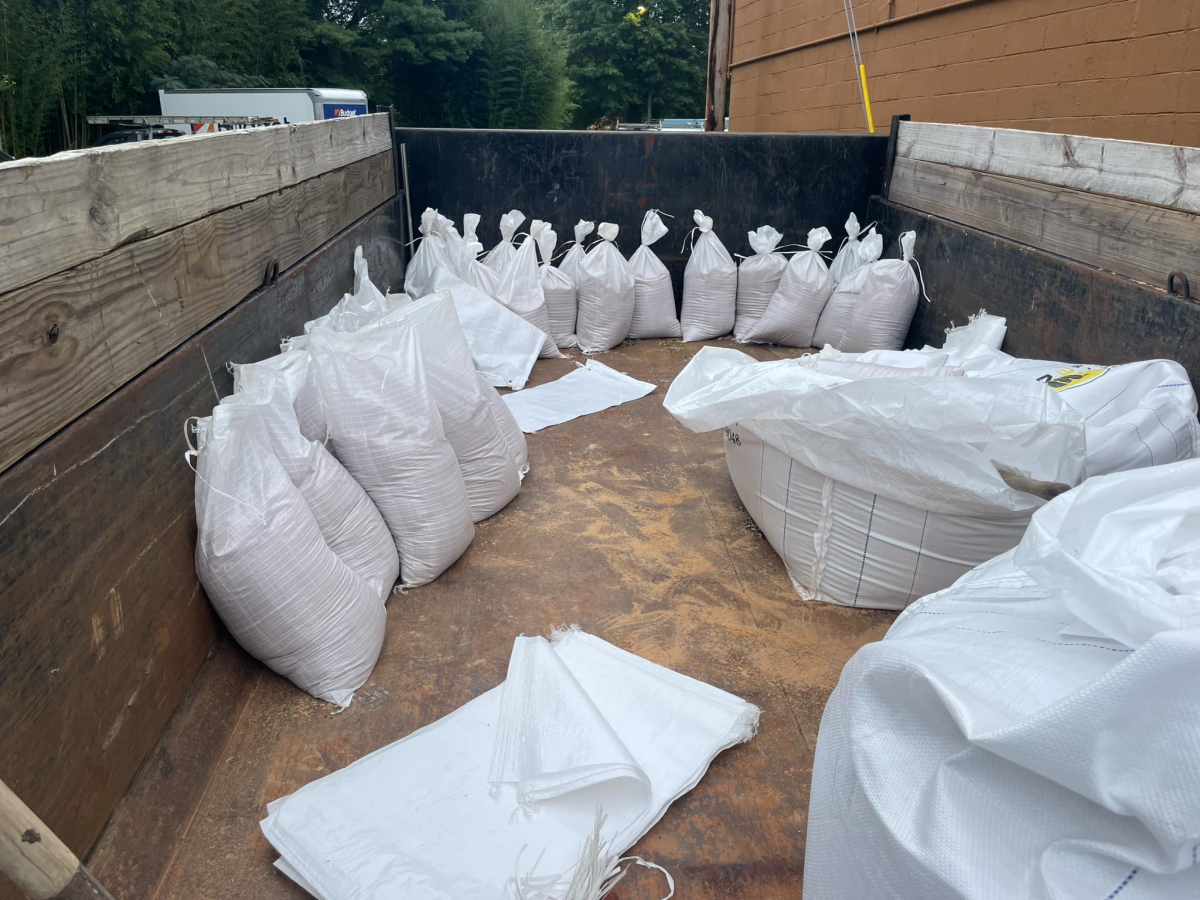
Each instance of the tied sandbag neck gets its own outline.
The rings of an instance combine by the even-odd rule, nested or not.
[[[712,218],[703,214],[700,209],[694,210],[693,220],[696,224],[688,233],[681,248],[681,254],[686,248],[689,252],[694,249],[696,240],[695,235],[698,230],[702,235],[712,233],[714,223]]]
[[[641,246],[650,246],[668,233],[668,229],[659,216],[666,216],[671,219],[675,217],[658,209],[651,209],[644,215],[641,225]]]
[[[870,229],[878,227],[878,220],[876,220],[857,230],[852,237],[849,233],[849,228],[847,234],[840,243],[838,248],[839,252],[848,242],[853,241],[861,243],[862,241],[861,237],[864,232],[870,232]]]
[[[902,258],[905,263],[912,263],[916,268],[922,295],[928,304],[931,301],[926,292],[921,268],[914,256],[915,242],[916,238],[915,231],[909,231],[904,233],[899,237],[902,253]]]

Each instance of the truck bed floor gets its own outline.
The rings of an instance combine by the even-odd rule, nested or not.
[[[801,602],[780,561],[744,511],[727,474],[720,435],[695,435],[679,426],[661,405],[668,384],[701,345],[641,340],[599,357],[604,363],[659,386],[648,398],[527,436],[532,471],[512,505],[478,526],[475,540],[464,556],[435,583],[390,598],[387,639],[376,670],[345,713],[338,714],[248,658],[228,640],[218,645],[91,856],[91,866],[119,900],[286,900],[308,896],[273,868],[274,853],[258,829],[267,803],[447,714],[503,679],[514,636],[573,622],[625,649],[740,695],[763,709],[759,736],[719,756],[698,786],[675,804],[633,851],[669,869],[679,898],[797,899],[800,895],[812,759],[822,709],[845,661],[862,644],[882,637],[893,614]],[[657,900],[666,892],[659,874],[638,867],[613,894],[623,900]],[[531,386],[562,376],[582,357],[571,350],[572,359],[537,362]],[[762,359],[799,355],[796,351],[751,348]]]

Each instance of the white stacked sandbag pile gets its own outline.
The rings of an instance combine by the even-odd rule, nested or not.
[[[697,209],[694,213],[695,228],[692,233],[699,232],[685,267],[681,315],[682,341],[702,341],[721,337],[730,333],[735,322],[738,271],[736,263],[716,234],[712,230],[714,220]]]
[[[813,346],[813,338],[819,317],[834,289],[834,282],[819,251],[830,238],[828,228],[821,227],[810,230],[807,237],[807,250],[794,254],[782,276],[778,286],[762,315],[745,336],[745,341],[807,348]]]
[[[899,609],[921,595],[945,587],[974,566],[1016,545],[1033,511],[1045,502],[1038,488],[1077,484],[1083,477],[1086,450],[1082,417],[1036,381],[969,379],[956,370],[897,368],[813,357],[762,363],[739,351],[706,347],[679,373],[663,404],[681,423],[698,432],[726,428],[726,452],[731,475],[745,507],[782,559],[801,596],[844,605]],[[999,468],[1026,477],[1012,488]]]
[[[567,274],[578,283],[578,266],[586,254],[583,244],[584,239],[595,230],[595,222],[580,219],[574,227],[574,234],[575,240],[567,250],[559,263],[559,268]]]
[[[526,239],[502,267],[495,297],[508,308],[535,326],[545,335],[540,354],[540,358],[562,358],[561,354],[551,335],[551,326],[536,254],[536,242],[548,225],[540,220],[534,220]]]
[[[879,349],[897,350],[902,347],[912,321],[921,292],[919,281],[912,264],[916,232],[909,231],[900,236],[902,259],[882,259],[864,264],[847,282],[847,290],[839,298],[839,303],[845,300],[845,307],[830,313],[837,321],[817,330],[825,341],[818,346],[829,344],[844,352],[862,352]]]
[[[233,635],[248,652],[317,698],[345,706],[371,673],[383,642],[386,613],[383,605],[399,569],[395,548],[378,512],[363,490],[319,443],[302,438],[281,380],[267,367],[249,375],[242,391],[217,406],[197,427],[196,473],[197,573],[212,604]]]
[[[786,255],[775,251],[783,235],[771,226],[765,225],[748,234],[749,242],[755,255],[743,260],[738,269],[736,301],[736,313],[733,331],[735,339],[745,342],[747,334],[764,313],[788,265]]]
[[[415,252],[406,269],[404,287],[405,291],[411,298],[416,299],[427,293],[427,285],[435,268],[440,265],[450,266],[457,269],[457,261],[453,252],[448,246],[444,236],[439,229],[439,211],[427,207],[422,214],[418,228],[421,236]]]
[[[431,582],[460,556],[474,536],[469,498],[456,455],[445,434],[413,323],[405,318],[391,324],[355,333],[341,333],[317,327],[307,336],[317,387],[327,415],[330,448],[372,499],[387,524],[399,553],[401,581],[407,587]]]
[[[917,601],[899,617],[883,641],[863,647],[848,663],[824,711],[815,755],[804,870],[804,896],[810,900],[959,900],[1088,898],[1178,900],[1200,896],[1200,664],[1200,462],[1190,461],[1091,479],[1037,511],[1018,549],[976,569],[948,589]]]
[[[505,682],[423,729],[269,804],[262,831],[281,856],[275,865],[319,900],[474,900],[478,898],[605,898],[619,874],[621,853],[654,826],[674,801],[695,787],[719,752],[754,737],[760,710],[737,697],[629,654],[591,635],[575,630],[556,632],[549,643],[542,637],[516,638]]]
[[[856,312],[863,300],[864,289],[870,289],[875,285],[870,281],[871,267],[881,256],[883,247],[883,237],[871,229],[867,236],[857,246],[855,256],[860,265],[839,281],[820,315],[813,339],[813,346],[820,348],[830,346],[837,348],[844,337]]]
[[[501,240],[486,256],[483,261],[486,266],[499,274],[511,260],[517,251],[512,241],[517,231],[526,218],[522,212],[514,209],[503,215],[500,220],[499,227],[501,234]]]
[[[552,265],[553,252],[557,242],[557,233],[547,225],[537,239],[537,246],[543,262],[539,270],[549,322],[550,334],[558,348],[572,348],[578,345],[575,331],[578,301],[578,291],[573,275]]]
[[[847,237],[829,267],[830,275],[838,285],[851,275],[865,263],[860,256],[860,243],[858,237],[861,230],[856,214],[851,212],[845,224]]]
[[[635,284],[633,271],[614,243],[620,228],[612,223],[601,223],[598,230],[601,240],[594,244],[578,264],[577,277],[579,303],[576,329],[579,347],[585,353],[606,351],[621,344],[628,335],[635,303]]]
[[[681,325],[676,315],[674,293],[670,273],[651,249],[651,245],[668,233],[668,229],[656,209],[645,213],[641,227],[641,244],[630,257],[629,263],[634,275],[634,306],[628,334],[629,339],[668,338],[681,338]]]

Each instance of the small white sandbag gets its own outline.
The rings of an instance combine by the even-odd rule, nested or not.
[[[546,334],[540,353],[541,358],[562,358],[551,334],[551,325],[536,256],[536,242],[547,226],[542,220],[534,220],[527,238],[501,270],[496,299]]]
[[[765,311],[788,265],[787,257],[775,250],[784,235],[769,225],[765,225],[748,234],[749,242],[755,255],[743,260],[738,269],[736,303],[736,314],[733,332],[735,339],[745,342],[746,336]]]
[[[594,222],[580,219],[574,227],[575,240],[568,249],[559,263],[559,268],[571,277],[578,284],[578,266],[586,254],[583,244],[583,240],[594,231],[596,226]]]
[[[383,642],[387,614],[379,593],[331,550],[306,499],[276,456],[264,422],[251,403],[220,405],[197,425],[197,450],[187,454],[196,458],[195,504],[197,521],[196,572],[213,606],[236,640],[252,655],[315,697],[345,707],[370,675]]]
[[[438,211],[427,207],[422,214],[418,229],[421,236],[416,250],[406,269],[404,287],[407,294],[414,299],[425,295],[428,281],[437,265],[451,265],[451,255],[443,236],[437,230]]]
[[[771,343],[796,347],[809,347],[813,345],[814,332],[822,312],[834,289],[834,282],[820,253],[822,246],[831,238],[827,227],[810,229],[807,239],[808,250],[793,255],[765,312],[745,337],[746,341],[761,343]]]
[[[857,303],[837,348],[845,352],[863,352],[871,350],[897,350],[902,347],[913,318],[921,291],[917,276],[912,267],[915,232],[909,231],[900,236],[902,259],[883,259],[864,267],[867,271]]]
[[[546,306],[549,317],[550,333],[558,348],[569,348],[578,346],[575,331],[577,312],[577,287],[572,275],[550,263],[557,240],[556,231],[547,226],[541,232],[536,242],[542,259],[542,264],[539,270]]]
[[[674,292],[669,272],[649,246],[668,233],[668,229],[655,209],[645,213],[641,227],[641,244],[628,259],[634,276],[634,307],[628,334],[629,339],[668,338],[681,338],[681,325],[676,316]]]
[[[1001,348],[1006,332],[1006,318],[988,314],[985,309],[980,309],[977,313],[970,315],[966,325],[958,326],[953,325],[945,330],[946,336],[942,349],[962,351],[975,346],[982,346],[997,350]]]
[[[847,239],[840,248],[829,268],[831,276],[837,284],[844,280],[865,263],[860,257],[860,243],[858,239],[861,230],[856,214],[851,212],[845,224]]]
[[[737,266],[727,249],[712,230],[713,220],[697,209],[694,213],[694,220],[700,235],[695,241],[684,274],[681,319],[682,341],[699,341],[718,338],[730,333],[735,321],[737,284]]]
[[[325,416],[316,387],[309,354],[297,338],[285,341],[280,354],[255,363],[230,365],[233,376],[235,394],[261,379],[272,380],[276,374],[282,378],[283,385],[291,398],[301,434],[309,440],[324,441],[327,435]],[[298,349],[292,345],[292,340],[297,340]]]
[[[862,298],[864,287],[868,285],[870,265],[881,257],[883,243],[882,238],[872,228],[857,249],[858,256],[863,264],[837,284],[819,319],[813,340],[813,346],[820,348],[827,346],[839,347],[855,311]]]
[[[466,251],[472,259],[477,259],[484,249],[482,244],[477,237],[477,230],[481,217],[479,213],[466,213],[463,217],[463,239]]]
[[[463,553],[475,535],[466,487],[453,449],[445,435],[413,323],[404,319],[392,324],[349,335],[319,328],[310,332],[308,345],[329,422],[330,449],[375,502],[395,541],[400,558],[402,585],[413,586],[431,582]]]
[[[502,216],[499,225],[502,237],[500,242],[484,257],[483,263],[498,273],[502,270],[515,254],[516,248],[513,243],[513,238],[521,224],[526,220],[524,214],[514,209]]]
[[[409,295],[385,295],[370,280],[368,266],[362,251],[362,246],[357,246],[355,252],[353,264],[354,279],[352,292],[344,295],[325,315],[305,323],[304,328],[305,333],[315,327],[327,327],[343,331],[358,331],[365,323],[381,316],[400,303],[408,301]],[[446,257],[444,243],[440,251],[442,258]]]
[[[614,223],[601,223],[598,230],[601,240],[592,246],[578,267],[579,303],[576,329],[580,349],[587,353],[605,351],[617,346],[625,340],[628,334],[635,301],[633,270],[614,244],[620,228]]]

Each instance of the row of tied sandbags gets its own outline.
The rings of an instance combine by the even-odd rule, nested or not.
[[[790,253],[779,246],[784,236],[769,224],[747,234],[754,253],[739,265],[713,230],[713,220],[697,209],[687,240],[691,250],[684,274],[681,318],[677,318],[671,275],[650,246],[670,232],[658,210],[647,211],[641,225],[641,245],[626,259],[616,246],[618,225],[601,223],[598,238],[585,252],[584,241],[596,225],[582,219],[575,227],[575,239],[553,266],[557,235],[546,221],[532,220],[526,240],[516,245],[516,232],[526,217],[514,209],[500,219],[501,241],[485,255],[476,235],[479,215],[465,214],[463,234],[439,211],[427,208],[421,217],[421,241],[406,274],[406,291],[416,298],[438,284],[439,271],[446,270],[516,312],[546,334],[541,356],[557,357],[562,349],[579,346],[585,353],[608,350],[627,339],[670,338],[699,342],[732,334],[738,341],[802,347],[829,345],[848,352],[901,348],[915,311],[921,287],[911,264],[916,234],[908,231],[900,237],[901,259],[881,259],[883,240],[872,227],[861,242],[857,218],[852,212],[846,224],[847,238],[830,265],[822,254],[831,234],[824,226],[809,231],[806,249]]]
[[[384,638],[385,604],[397,581],[405,588],[429,583],[459,558],[474,538],[474,523],[498,512],[516,496],[528,467],[524,435],[496,390],[477,374],[450,295],[445,292],[414,301],[404,295],[384,295],[371,284],[360,247],[355,255],[355,287],[324,316],[305,325],[305,334],[286,340],[279,356],[233,367],[235,392],[192,426],[197,524],[196,569],[209,598],[236,640],[252,655],[318,698],[346,706],[374,668]]]

